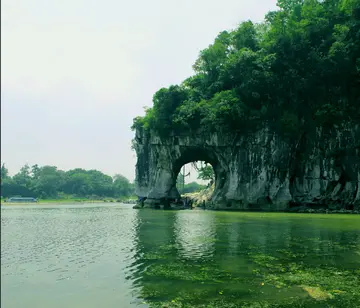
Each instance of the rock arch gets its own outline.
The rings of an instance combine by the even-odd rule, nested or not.
[[[164,139],[158,137],[138,130],[136,133],[136,143],[135,147],[138,157],[136,168],[136,193],[141,198],[146,198],[145,207],[154,207],[159,204],[165,199],[175,199],[181,197],[176,187],[176,180],[182,166],[188,163],[196,161],[204,161],[211,164],[215,173],[215,181],[216,185],[214,193],[214,198],[218,195],[225,184],[228,173],[227,165],[219,153],[219,149],[211,142],[207,144],[202,142],[202,137],[174,136]]]
[[[176,188],[176,179],[181,167],[188,162],[203,160],[213,166],[216,177],[215,190],[211,201],[207,208],[233,210],[284,210],[291,204],[309,205],[336,201],[346,208],[346,204],[359,209],[360,197],[360,158],[358,144],[360,137],[360,127],[337,129],[327,133],[318,128],[311,138],[302,138],[298,140],[287,140],[266,128],[248,134],[236,132],[230,134],[208,133],[200,133],[196,135],[171,135],[163,139],[154,132],[137,129],[134,144],[137,155],[136,174],[136,194],[144,201],[144,207],[158,207],[165,199],[175,199],[180,196]],[[344,151],[344,145],[349,147]]]
[[[173,184],[176,190],[176,180],[179,173],[182,167],[187,164],[192,162],[199,161],[203,161],[210,164],[214,170],[215,178],[215,188],[214,195],[216,195],[216,192],[220,191],[226,181],[227,173],[226,165],[222,164],[217,152],[213,147],[186,146],[184,147],[180,147],[179,156],[173,160],[172,166],[173,174]]]

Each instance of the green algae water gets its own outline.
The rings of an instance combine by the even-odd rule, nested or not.
[[[169,211],[135,210],[130,206],[121,204],[113,205],[90,204],[73,206],[57,205],[1,206],[1,307],[9,308],[24,307],[80,308],[147,307],[360,307],[360,215],[287,214],[281,213],[242,213],[199,211]]]

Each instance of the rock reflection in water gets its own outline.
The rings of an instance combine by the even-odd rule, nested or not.
[[[215,250],[216,232],[215,218],[213,215],[199,211],[181,211],[176,214],[174,230],[174,234],[176,243],[176,248],[178,249],[179,257],[193,259],[202,259],[202,260],[211,258]]]
[[[171,211],[133,210],[130,205],[107,206],[99,205],[32,207],[19,206],[1,209],[1,276],[2,288],[1,307],[50,307],[54,308],[71,307],[103,308],[148,306],[153,307],[271,307],[270,303],[283,307],[313,307],[314,303],[321,307],[360,307],[360,217],[345,215],[308,215],[190,211],[175,212]]]

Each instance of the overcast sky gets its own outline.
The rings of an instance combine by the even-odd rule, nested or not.
[[[135,172],[136,155],[130,148],[133,133],[130,129],[134,116],[143,115],[143,106],[152,106],[152,95],[160,88],[179,83],[193,73],[192,66],[201,50],[211,44],[219,32],[232,29],[245,20],[261,21],[267,11],[276,9],[276,0],[140,0],[125,1],[113,0],[1,0],[1,161],[5,162],[11,174],[15,173],[25,164],[54,165],[63,170],[75,168],[96,169],[110,175],[121,173],[133,181]]]

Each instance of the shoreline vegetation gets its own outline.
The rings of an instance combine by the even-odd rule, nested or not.
[[[207,202],[210,202],[207,199],[210,194],[211,197],[211,191],[214,187],[211,187],[198,192],[186,194],[182,197],[192,201],[192,208],[177,205],[165,210],[195,210],[218,211],[229,212],[227,211],[250,213],[282,213],[305,214],[360,214],[360,211],[355,210],[319,208],[314,209],[310,206],[297,206],[283,210],[224,210],[208,209],[202,205]],[[39,205],[43,206],[56,205],[69,205],[92,204],[121,204],[134,205],[134,209],[139,209],[137,197],[133,196],[126,199],[116,199],[112,198],[94,199],[79,198],[57,199],[42,199],[35,202],[8,202],[4,199],[1,199],[1,206],[11,207],[12,206],[20,206]]]
[[[135,183],[131,182],[123,175],[117,174],[112,177],[97,170],[87,170],[79,168],[66,171],[60,170],[55,166],[43,166],[35,165],[31,166],[27,165],[23,166],[17,174],[10,176],[9,172],[4,163],[1,163],[1,204],[34,204],[34,202],[11,202],[7,203],[6,200],[12,197],[28,197],[37,199],[39,204],[52,204],[57,203],[61,204],[94,203],[103,203],[101,202],[135,204],[138,198],[135,194]],[[195,182],[185,184],[180,173],[179,178],[179,192],[184,193],[198,191],[205,188],[205,186]],[[200,168],[199,178],[204,179],[209,174],[203,175]]]
[[[27,165],[23,166],[17,174],[10,176],[9,172],[4,163],[1,163],[1,203],[6,204],[8,199],[13,198],[36,198],[40,204],[47,203],[81,203],[108,202],[122,202],[135,199],[135,184],[129,181],[125,176],[118,174],[111,176],[105,174],[97,170],[87,170],[79,168],[66,171],[60,170],[55,166],[43,166],[35,165],[31,166]],[[23,204],[35,202],[24,200],[11,200],[10,204],[17,203]]]
[[[9,202],[8,203],[6,199],[1,199],[1,205],[7,206],[20,205],[61,205],[84,204],[89,204],[111,203],[134,204],[138,201],[136,197],[128,197],[130,198],[120,199],[108,198],[96,199],[78,198],[56,199],[41,199],[36,202]]]

